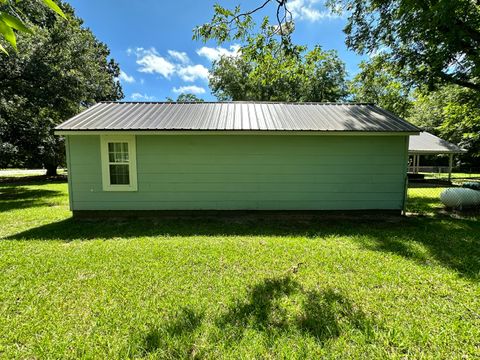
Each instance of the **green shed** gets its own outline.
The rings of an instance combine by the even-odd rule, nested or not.
[[[408,159],[409,135],[419,134],[418,128],[379,107],[369,104],[224,102],[210,103],[145,103],[106,102],[95,105],[57,127],[55,134],[65,136],[69,179],[70,206],[74,213],[95,210],[391,210],[400,211],[404,206]]]

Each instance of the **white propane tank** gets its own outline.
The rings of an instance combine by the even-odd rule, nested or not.
[[[440,195],[440,199],[443,204],[447,207],[454,208],[460,208],[467,207],[480,206],[480,191],[475,190],[467,188],[446,188]]]

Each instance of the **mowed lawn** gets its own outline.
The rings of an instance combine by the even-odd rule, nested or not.
[[[272,358],[382,359],[387,358],[475,359],[480,357],[480,222],[478,217],[421,216],[404,218],[345,218],[269,217],[115,220],[84,221],[72,219],[68,207],[67,185],[63,183],[32,182],[0,185],[0,358],[54,359],[85,358]]]

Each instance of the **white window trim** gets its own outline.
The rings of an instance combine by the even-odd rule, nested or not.
[[[103,191],[137,191],[137,178],[136,155],[136,139],[134,135],[100,135],[101,149],[102,178]],[[110,142],[124,142],[128,143],[129,153],[129,185],[114,185],[110,184],[110,169],[109,164],[108,143]]]

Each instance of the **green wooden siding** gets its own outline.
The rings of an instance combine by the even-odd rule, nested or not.
[[[403,205],[407,155],[407,136],[298,136],[204,135],[194,136],[146,135],[136,137],[138,181],[138,192],[103,192],[102,185],[100,150],[100,137],[95,135],[68,136],[71,203],[72,210],[161,210],[206,209],[313,210],[378,209],[401,209]]]

